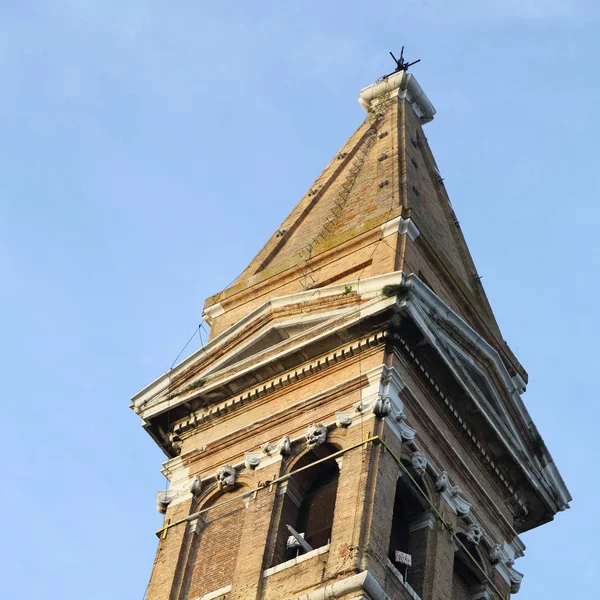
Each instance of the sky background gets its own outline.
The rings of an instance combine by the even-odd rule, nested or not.
[[[0,2],[0,308],[4,470],[1,496],[5,498],[0,554],[2,598],[80,600],[142,599],[155,553],[160,516],[155,509],[155,491],[165,485],[159,470],[163,457],[128,406],[130,396],[168,369],[200,321],[204,299],[229,284],[262,246],[365,116],[357,101],[359,90],[394,68],[388,53],[406,45],[408,58],[423,60],[412,70],[439,113],[425,129],[485,288],[506,339],[531,376],[525,400],[574,497],[571,509],[543,528],[523,535],[528,553],[515,566],[526,574],[518,600],[590,598],[597,586],[598,493],[598,354],[599,232],[599,5],[591,0],[545,0],[321,2],[90,1]]]

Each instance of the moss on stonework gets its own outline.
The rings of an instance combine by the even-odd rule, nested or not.
[[[253,286],[263,282],[301,263],[295,255],[282,260],[274,256],[273,263],[259,273],[255,274],[208,298],[205,302],[205,308],[217,302],[222,301]],[[330,236],[315,245],[315,252],[310,259],[314,260],[322,254],[358,236],[373,230],[400,214],[402,208],[384,214],[380,213],[356,226],[345,229]]]
[[[206,381],[206,380],[202,379],[198,379],[184,388],[181,392],[181,393],[185,393],[193,390],[198,389],[205,385]]]
[[[391,284],[389,285],[383,286],[382,291],[382,296],[389,298],[402,294],[406,289],[400,284]]]

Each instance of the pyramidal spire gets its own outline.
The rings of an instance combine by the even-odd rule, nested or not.
[[[512,375],[526,381],[527,375],[503,340],[444,186],[443,181],[423,131],[423,126],[433,120],[436,111],[405,62],[396,58],[397,70],[360,91],[359,102],[366,113],[366,118],[308,189],[300,201],[242,273],[230,287],[206,300],[203,316],[211,326],[212,339],[267,302],[283,296],[298,295],[298,302],[317,302],[322,290],[337,286],[341,294],[353,291],[360,295],[360,283],[377,276],[394,273],[416,276],[499,352]]]

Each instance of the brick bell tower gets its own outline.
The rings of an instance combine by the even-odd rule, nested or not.
[[[202,314],[211,327],[209,343],[133,397],[132,408],[169,459],[163,464],[170,488],[158,493],[158,508],[165,516],[146,600],[420,599],[425,600],[505,599],[518,591],[523,576],[514,565],[525,549],[518,534],[550,521],[572,499],[521,398],[528,376],[502,338],[422,128],[436,112],[414,77],[400,63],[397,71],[359,92],[367,117],[232,286],[207,300]]]

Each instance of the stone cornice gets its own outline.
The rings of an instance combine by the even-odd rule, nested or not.
[[[364,302],[360,306],[351,308],[348,312],[355,313],[356,319],[364,318],[369,312],[374,303],[382,300],[378,298],[384,286],[400,283],[403,276],[402,271],[328,286],[314,290],[304,291],[291,295],[271,299],[243,318],[237,323],[213,339],[180,363],[173,369],[159,378],[132,397],[131,408],[146,419],[145,410],[148,405],[155,403],[157,399],[167,394],[173,379],[184,370],[191,366],[194,362],[201,361],[228,343],[250,326],[250,324],[273,309],[299,304],[309,301],[315,303],[322,299],[342,295],[350,288],[358,293]],[[344,313],[337,313],[343,318]],[[198,373],[201,378],[203,373]]]
[[[321,356],[264,383],[249,389],[225,401],[191,413],[190,416],[176,423],[173,428],[175,433],[182,434],[238,409],[254,401],[264,398],[289,386],[300,382],[325,370],[335,366],[350,359],[358,360],[359,352],[364,359],[364,352],[381,345],[385,340],[385,332],[378,332],[327,354]]]

